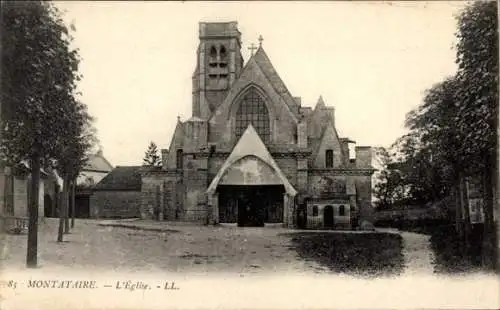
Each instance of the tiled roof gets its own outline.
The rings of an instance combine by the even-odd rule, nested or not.
[[[113,170],[97,184],[95,185],[94,190],[141,190],[141,166],[118,166]]]

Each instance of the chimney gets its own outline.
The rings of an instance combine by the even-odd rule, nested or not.
[[[355,164],[356,162],[356,168],[371,168],[372,156],[372,148],[369,146],[357,146],[356,148],[355,146],[356,159]]]

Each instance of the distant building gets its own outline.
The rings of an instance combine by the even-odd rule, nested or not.
[[[28,205],[31,194],[30,190],[31,178],[31,170],[29,166],[25,161],[13,167],[4,167],[3,173],[0,173],[0,205],[3,215],[9,216],[24,217],[28,217]],[[41,170],[40,174],[39,195],[39,217],[44,217],[45,215],[44,209],[45,183],[49,180],[48,175],[45,171]]]
[[[140,217],[141,191],[141,166],[117,166],[98,183],[92,189],[92,194],[90,197],[90,217],[95,218],[125,218]]]
[[[107,174],[113,170],[113,166],[111,164],[103,155],[102,149],[97,152],[97,153],[89,156],[89,159],[86,165],[79,175],[77,179],[77,186],[88,186],[90,187],[100,182]]]
[[[86,218],[90,217],[90,196],[91,196],[93,187],[97,184],[113,170],[113,166],[111,164],[104,156],[102,150],[99,150],[96,154],[90,155],[87,163],[84,169],[82,170],[77,179],[77,184],[75,196],[75,217],[80,218]],[[70,216],[72,215],[70,209]]]

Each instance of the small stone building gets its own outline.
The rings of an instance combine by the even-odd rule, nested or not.
[[[140,217],[141,193],[141,166],[117,166],[98,183],[93,187],[90,199],[90,217],[95,218],[127,218]]]
[[[201,22],[199,26],[199,44],[196,54],[196,66],[192,79],[192,117],[185,121],[178,120],[168,151],[162,151],[162,169],[143,171],[142,179],[141,217],[169,220],[198,221],[204,223],[236,223],[240,226],[261,226],[267,223],[281,223],[285,226],[295,227],[351,229],[364,219],[370,221],[372,216],[371,195],[371,176],[374,171],[371,165],[371,147],[355,146],[355,159],[350,159],[348,145],[355,142],[338,134],[335,121],[335,110],[320,97],[314,108],[303,106],[300,98],[291,94],[275,69],[261,44],[245,64],[241,51],[241,36],[236,22],[218,23]]]

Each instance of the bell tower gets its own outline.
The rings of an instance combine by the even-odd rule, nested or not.
[[[237,22],[199,22],[199,44],[197,52],[197,65],[193,77],[193,98],[192,115],[203,119],[207,119],[219,104],[220,105],[226,96],[230,88],[239,76],[243,66],[243,58],[241,52],[241,34],[237,27]]]

